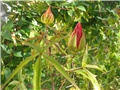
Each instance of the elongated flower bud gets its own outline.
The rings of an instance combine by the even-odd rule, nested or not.
[[[77,51],[82,50],[85,46],[86,41],[85,40],[85,36],[82,30],[82,25],[78,22],[75,28],[70,37],[68,44],[69,49],[71,49],[73,51]]]
[[[47,10],[45,10],[47,11],[43,13],[41,17],[41,22],[48,25],[49,24],[51,24],[54,20],[54,16],[51,10],[50,5]]]

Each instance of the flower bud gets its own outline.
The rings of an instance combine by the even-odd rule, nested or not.
[[[82,30],[82,25],[78,22],[75,28],[70,37],[68,44],[69,49],[70,49],[75,52],[83,49],[85,46],[86,41],[85,40],[85,36]]]
[[[45,10],[47,11],[43,13],[41,17],[41,22],[48,25],[49,24],[51,24],[54,20],[54,16],[51,10],[50,5],[47,10]]]

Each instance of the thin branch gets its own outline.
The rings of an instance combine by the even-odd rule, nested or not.
[[[60,90],[61,90],[63,86],[66,81],[66,80],[65,78],[61,85],[59,89]]]
[[[59,51],[65,55],[69,55],[67,53],[62,50],[61,49],[56,43],[55,45]]]

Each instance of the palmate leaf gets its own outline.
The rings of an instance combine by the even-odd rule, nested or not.
[[[52,56],[48,56],[47,54],[43,54],[43,57],[49,61],[47,62],[50,62],[56,69],[58,71],[70,82],[75,86],[77,90],[81,90],[80,89],[75,83],[73,79],[72,81],[72,77],[71,79],[69,75],[64,69],[65,68],[62,68],[58,61],[53,58]]]

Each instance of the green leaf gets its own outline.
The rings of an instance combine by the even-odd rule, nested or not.
[[[88,45],[87,43],[86,47],[82,61],[82,67],[85,67],[88,57]]]
[[[7,54],[11,54],[12,53],[12,49],[10,48],[9,50],[8,46],[4,45],[1,45],[1,47]]]
[[[4,73],[7,80],[8,78],[9,77],[11,73],[11,69],[6,67],[4,70]]]
[[[17,57],[22,57],[21,51],[19,52],[15,52],[13,55]]]
[[[88,64],[84,67],[89,68],[91,68],[99,70],[103,72],[104,72],[102,68],[101,68],[96,65],[88,65]]]
[[[92,74],[91,72],[84,68],[85,71],[93,85],[95,90],[101,90],[99,85],[96,79],[96,75]]]
[[[10,81],[9,85],[16,85],[20,83],[19,81],[15,80],[11,82]]]
[[[20,71],[18,73],[19,85],[20,85],[19,88],[21,90],[27,90],[27,89],[24,83],[25,75],[22,74],[22,69],[20,69]]]
[[[84,6],[80,6],[78,7],[77,8],[85,12],[86,10]]]
[[[11,35],[10,30],[6,29],[3,33],[2,31],[2,35],[5,39],[13,41],[12,40],[12,39]]]
[[[78,74],[80,74],[89,79],[87,75],[83,69],[74,71],[75,72]]]
[[[4,84],[2,85],[2,89],[6,86],[9,81],[13,78],[15,74],[17,74],[18,71],[24,66],[38,55],[40,54],[38,53],[35,54],[27,58],[20,63],[17,67],[11,74]]]
[[[91,81],[92,85],[93,83],[94,90],[101,90],[99,85],[96,79],[96,75],[93,74],[85,68],[82,69],[84,70],[77,70],[73,72],[77,72],[75,73],[80,74],[82,75]]]
[[[43,54],[43,57],[49,61],[57,70],[58,71],[70,82],[75,86],[77,90],[81,90],[80,89],[75,83],[72,79],[72,77],[71,79],[69,75],[64,69],[64,67],[63,69],[57,60],[56,61],[53,57],[46,55],[48,54]]]
[[[2,29],[4,30],[8,29],[6,30],[10,30],[13,26],[13,21],[11,20],[9,21],[3,25]]]
[[[13,86],[15,87],[11,89],[14,90],[18,90],[20,85],[20,82],[15,80],[13,81],[11,81],[8,86],[6,86],[5,90],[9,90],[9,86]]]
[[[20,86],[18,83],[12,90],[18,90]]]
[[[72,17],[74,12],[73,10],[69,10],[68,12],[67,10],[68,15]]]

